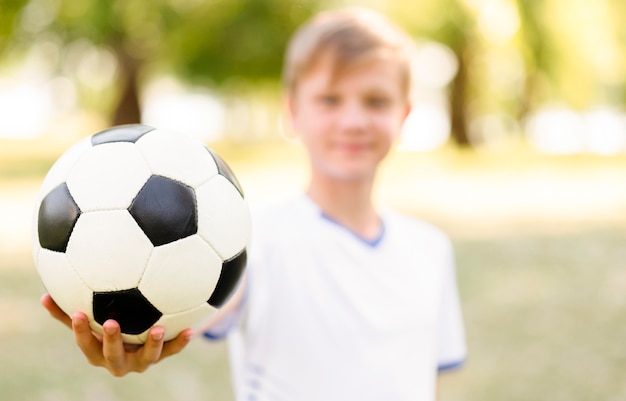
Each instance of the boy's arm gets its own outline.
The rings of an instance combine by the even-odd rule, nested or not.
[[[198,328],[198,332],[203,333],[207,337],[213,339],[219,339],[225,336],[232,327],[240,314],[243,304],[245,296],[247,284],[247,275],[244,274],[234,293],[226,303],[204,324]]]
[[[192,330],[188,329],[183,331],[174,340],[163,342],[164,329],[160,327],[153,327],[150,331],[147,341],[141,346],[130,346],[124,344],[118,323],[113,320],[106,321],[103,325],[103,336],[98,336],[90,330],[87,318],[83,313],[77,313],[71,317],[65,314],[54,301],[48,293],[41,297],[41,304],[47,309],[51,316],[73,330],[76,343],[92,365],[104,367],[113,375],[117,377],[123,376],[130,372],[142,372],[146,370],[153,364],[167,357],[178,353],[188,344],[193,334]]]

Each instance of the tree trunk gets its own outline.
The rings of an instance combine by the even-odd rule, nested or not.
[[[450,102],[451,124],[451,135],[454,142],[460,147],[466,148],[472,146],[468,134],[468,127],[466,110],[467,100],[467,92],[468,74],[466,53],[466,46],[462,43],[456,51],[458,63],[458,70],[456,75],[451,84]]]
[[[141,110],[139,102],[139,85],[138,78],[140,65],[140,61],[130,55],[122,48],[116,49],[118,62],[120,70],[120,80],[121,90],[119,99],[113,115],[113,125],[132,124],[141,122]]]

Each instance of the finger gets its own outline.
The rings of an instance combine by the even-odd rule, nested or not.
[[[134,361],[134,365],[133,370],[140,372],[144,371],[151,365],[159,361],[160,360],[164,342],[164,328],[158,326],[152,328],[145,343],[138,352],[133,355]]]
[[[58,320],[65,325],[70,328],[72,327],[72,319],[64,312],[60,309],[56,303],[49,294],[44,294],[40,299],[41,304],[44,306],[52,317]]]
[[[86,316],[82,313],[76,313],[73,317],[72,324],[75,340],[77,344],[90,363],[97,366],[104,366],[104,360],[102,352],[102,343],[95,337],[93,335]]]
[[[106,320],[103,325],[103,342],[102,353],[107,369],[115,376],[124,376],[129,370],[127,365],[126,354],[119,324],[113,320]]]
[[[134,353],[140,350],[143,346],[143,344],[136,344],[128,343],[124,343],[124,349],[127,354],[130,353]]]
[[[193,329],[187,329],[183,331],[174,339],[165,343],[164,343],[160,358],[161,360],[167,357],[178,353],[184,349],[189,343],[194,334]]]

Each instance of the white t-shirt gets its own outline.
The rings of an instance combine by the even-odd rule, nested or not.
[[[247,292],[237,327],[229,333],[232,375],[237,399],[241,401],[303,401],[392,400],[433,401],[437,371],[461,364],[466,354],[463,325],[456,286],[453,254],[450,242],[442,232],[425,222],[391,212],[382,212],[383,230],[378,240],[367,241],[328,217],[307,197],[303,195],[253,215],[253,239],[249,251]]]

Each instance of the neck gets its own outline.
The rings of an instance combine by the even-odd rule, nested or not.
[[[375,238],[379,235],[381,228],[381,222],[372,200],[372,193],[373,183],[369,181],[340,181],[323,178],[313,178],[306,192],[310,199],[318,205],[322,211],[330,217],[364,238],[371,239]]]

